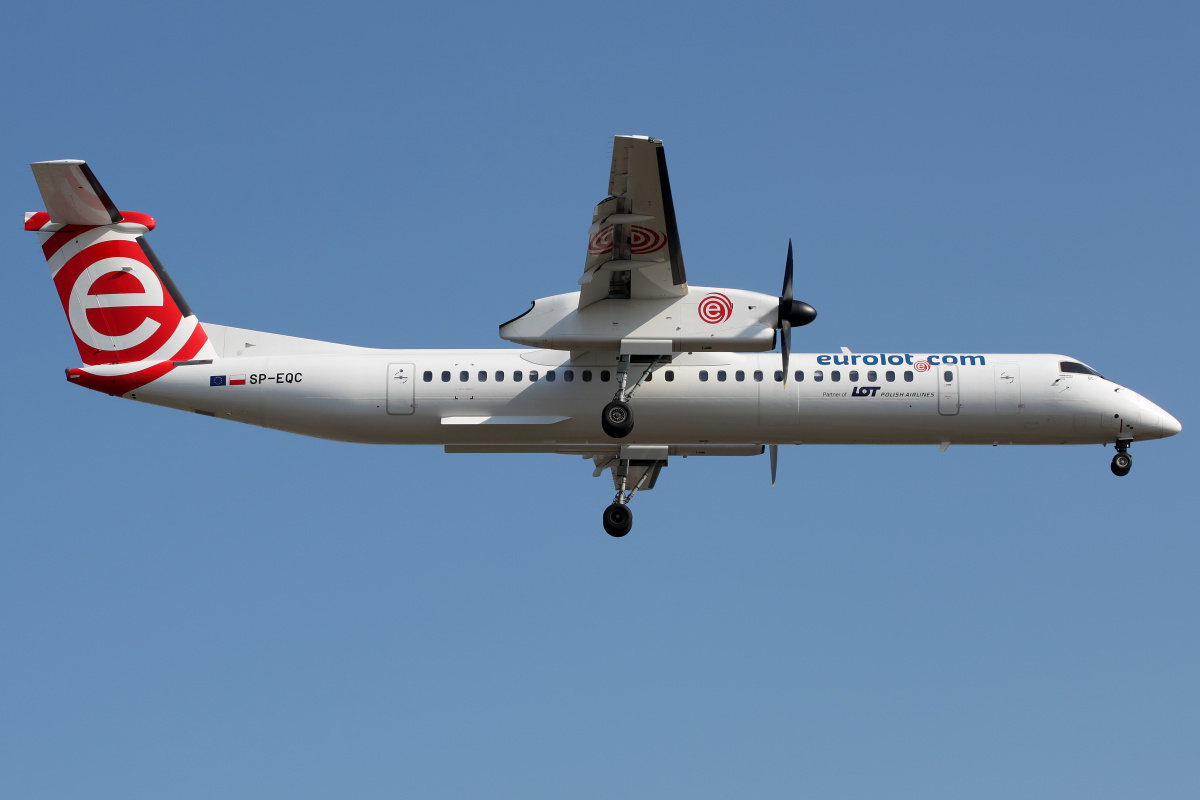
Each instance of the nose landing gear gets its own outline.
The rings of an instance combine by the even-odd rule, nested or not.
[[[1117,453],[1114,456],[1111,462],[1110,468],[1113,474],[1117,476],[1125,476],[1130,472],[1132,465],[1132,458],[1127,452],[1131,440],[1123,439],[1116,442]]]

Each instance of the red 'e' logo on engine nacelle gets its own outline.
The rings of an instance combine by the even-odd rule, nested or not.
[[[733,311],[733,305],[729,298],[723,294],[714,292],[707,295],[702,299],[698,307],[698,312],[701,319],[710,324],[719,324],[729,319]]]

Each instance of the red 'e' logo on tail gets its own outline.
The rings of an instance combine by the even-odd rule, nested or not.
[[[190,331],[180,330],[183,316],[136,242],[125,239],[110,239],[89,246],[68,260],[55,276],[54,280],[74,334],[84,363],[91,365],[172,358],[183,343],[173,341],[178,333],[185,337]]]

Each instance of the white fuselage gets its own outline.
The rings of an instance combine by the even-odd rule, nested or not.
[[[638,420],[633,433],[618,444],[722,445],[816,444],[1080,444],[1160,438],[1179,431],[1175,418],[1137,393],[1098,376],[1060,372],[1061,355],[881,353],[861,354],[792,354],[788,381],[775,380],[782,361],[776,353],[683,353],[658,368],[630,402]],[[617,444],[600,429],[600,411],[616,392],[616,354],[542,350],[370,350],[206,325],[220,355],[209,363],[182,365],[126,396],[142,401],[320,438],[376,444],[427,444],[554,451],[584,446]],[[631,386],[646,366],[636,363],[629,373]],[[288,353],[315,344],[320,352]]]

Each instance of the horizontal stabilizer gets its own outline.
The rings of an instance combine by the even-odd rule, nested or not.
[[[122,221],[122,214],[118,210],[84,161],[71,159],[33,163],[31,167],[52,223],[83,225],[108,225]]]

